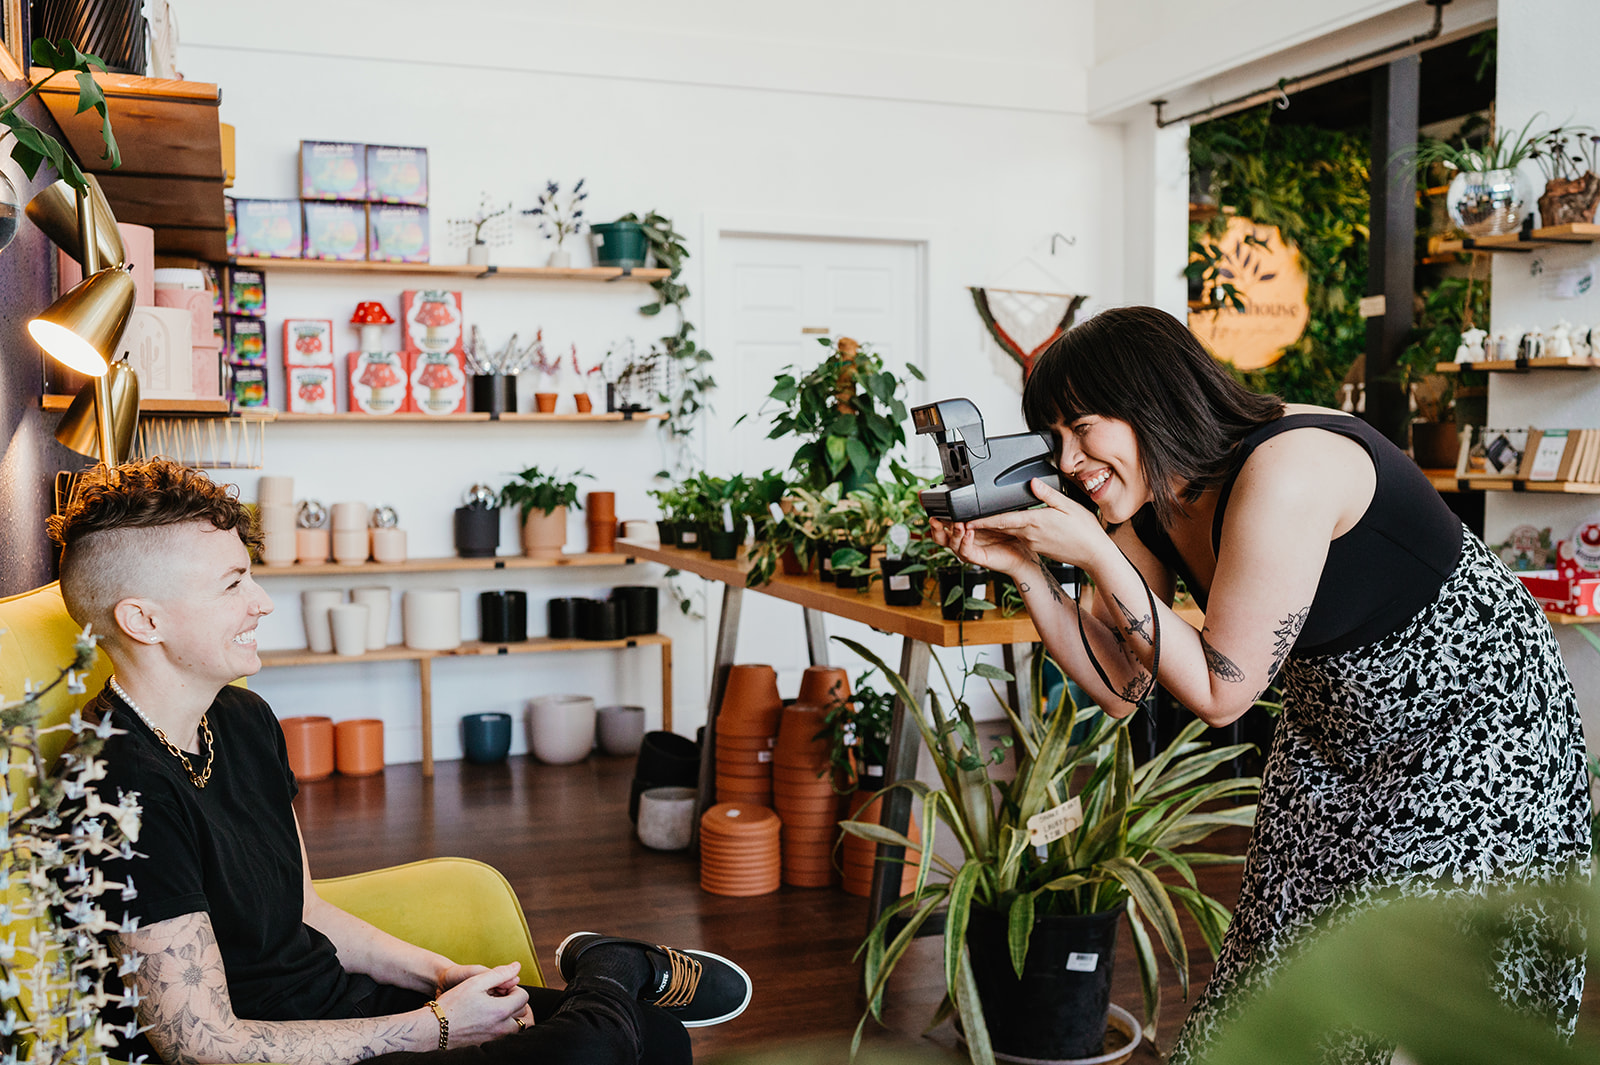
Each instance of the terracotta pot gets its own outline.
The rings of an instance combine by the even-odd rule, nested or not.
[[[781,827],[776,813],[769,809],[749,807],[737,804],[717,804],[707,810],[701,819],[701,833],[716,836],[747,836],[776,835]]]
[[[822,845],[831,851],[832,844],[841,832],[836,823],[825,828],[817,827],[784,825],[783,838],[786,847],[790,845],[811,847]]]
[[[566,542],[567,511],[565,506],[558,506],[555,510],[548,513],[535,509],[530,510],[524,520],[522,530],[523,554],[527,557],[560,557]]]
[[[831,815],[835,820],[842,819],[841,802],[838,796],[829,793],[810,796],[795,796],[779,797],[775,806],[780,816],[787,818],[789,814],[802,815]]]
[[[612,518],[600,521],[590,520],[587,524],[587,541],[586,550],[590,553],[612,553],[615,549],[617,536],[615,522]]]
[[[823,713],[820,705],[800,700],[783,710],[774,755],[775,762],[780,765],[795,766],[809,766],[827,763],[830,745],[826,738],[818,739],[817,735],[824,727]]]
[[[839,667],[811,666],[805,670],[796,702],[826,707],[850,697],[849,681],[845,670]]]
[[[716,789],[716,798],[721,802],[759,808],[770,808],[771,792],[736,786],[740,778],[718,778]]]
[[[719,757],[716,764],[716,774],[729,777],[737,777],[766,782],[767,787],[771,785],[771,774],[770,765],[766,763],[729,761]]]
[[[848,879],[844,886],[848,893],[864,897],[869,893],[873,868],[876,863],[876,845],[846,832],[841,847],[841,859],[847,869],[853,868],[864,872],[864,882],[857,881],[858,890],[854,889]],[[869,791],[859,791],[850,797],[849,806],[851,819],[878,824],[882,806],[882,798]],[[909,850],[905,855],[906,865],[902,877],[901,895],[908,894],[915,884],[915,864],[920,858],[919,852]],[[919,827],[913,814],[907,833],[908,838],[915,842],[921,840]]]
[[[796,811],[781,814],[785,825],[801,828],[826,828],[836,825],[840,819],[836,811],[809,811],[801,812]]]
[[[534,396],[537,413],[554,413],[560,395],[556,393],[536,392]]]
[[[803,576],[808,572],[808,568],[801,563],[793,547],[786,547],[780,558],[781,570],[784,575],[791,576]]]
[[[831,791],[832,786],[825,766],[813,767],[804,767],[788,766],[774,764],[773,777],[775,785],[782,784],[787,792],[796,794],[813,793],[824,790]]]
[[[575,393],[574,397],[576,409],[578,413],[587,414],[592,412],[592,398],[586,393]]]
[[[776,671],[769,665],[733,665],[730,669],[716,724],[717,736],[771,737],[776,734],[782,703],[777,687]]]
[[[331,775],[335,767],[335,734],[333,722],[326,716],[305,716],[282,719],[280,725],[285,737],[290,767],[297,780],[303,782],[323,779]]]
[[[756,753],[771,752],[775,743],[775,737],[750,737],[719,733],[717,740],[717,747],[719,751],[725,750]]]
[[[608,491],[593,491],[586,495],[584,510],[588,520],[592,522],[604,520],[615,523],[615,493]]]
[[[334,728],[335,761],[338,772],[349,776],[368,776],[382,772],[384,767],[383,722],[377,719],[352,719],[337,723]]]

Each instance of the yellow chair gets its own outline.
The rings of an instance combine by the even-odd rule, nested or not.
[[[511,884],[491,866],[465,858],[444,857],[315,882],[320,896],[392,935],[462,962],[495,966],[511,961],[521,962],[520,982],[532,986],[545,985],[526,918]],[[20,699],[25,681],[44,682],[54,679],[72,656],[72,645],[80,630],[67,614],[57,583],[0,601],[0,701]],[[101,652],[85,678],[87,694],[70,694],[63,683],[43,699],[41,726],[62,723],[102,688],[112,668],[108,657]],[[71,738],[65,729],[42,737],[45,759],[52,762]],[[31,785],[27,777],[14,772],[7,785],[16,793],[18,809],[24,805]],[[26,1008],[26,1001],[0,1003],[0,1012],[7,1006]]]

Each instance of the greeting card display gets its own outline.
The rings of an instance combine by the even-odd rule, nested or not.
[[[365,145],[353,143],[304,141],[300,141],[301,200],[316,200],[365,201],[367,193]]]
[[[367,199],[374,203],[424,205],[428,204],[428,154],[426,148],[368,145],[366,149]]]
[[[369,209],[367,257],[369,261],[426,263],[430,261],[429,215],[426,207],[384,204],[372,204]]]
[[[256,317],[266,316],[266,283],[264,274],[258,271],[234,267],[228,271],[228,289],[225,308],[226,314]]]
[[[368,238],[366,208],[364,204],[352,203],[322,203],[307,201],[304,206],[304,233],[303,258],[330,261],[362,261],[366,259]]]
[[[422,414],[441,415],[465,412],[467,408],[467,380],[463,357],[459,352],[419,352],[411,356],[412,364],[410,379],[411,406]]]
[[[232,242],[233,254],[243,257],[300,258],[302,254],[302,214],[300,200],[239,199],[233,201],[235,232]]]
[[[243,408],[264,407],[267,402],[267,389],[266,370],[264,366],[243,365],[235,363],[231,365],[232,377],[232,400],[234,406]]]
[[[376,415],[387,415],[409,410],[408,397],[408,383],[411,357],[405,354],[389,352],[363,352],[348,355],[350,411]]]
[[[441,352],[454,352],[464,355],[461,293],[443,290],[411,290],[402,293],[403,351],[420,353]]]
[[[239,365],[261,366],[266,364],[266,323],[260,319],[231,317],[228,319],[229,337],[228,345],[232,360]]]
[[[336,368],[330,363],[326,365],[286,365],[287,400],[289,411],[299,413],[331,414],[337,412],[334,378]]]
[[[333,341],[333,324],[331,320],[311,319],[287,319],[283,322],[284,358],[285,364],[304,365],[332,365],[335,361]]]

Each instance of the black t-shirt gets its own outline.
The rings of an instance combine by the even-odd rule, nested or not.
[[[241,1019],[292,1020],[354,1015],[351,1003],[369,995],[375,986],[368,977],[345,973],[328,938],[302,921],[304,873],[292,805],[296,789],[279,724],[264,699],[239,687],[224,687],[207,713],[217,754],[207,787],[197,789],[179,761],[108,686],[86,709],[94,717],[111,710],[114,724],[125,731],[105,744],[106,777],[97,786],[102,797],[114,802],[119,791],[138,791],[142,808],[141,827],[133,861],[105,857],[100,863],[108,880],[133,879],[137,895],[125,903],[114,889],[100,897],[110,919],[119,923],[129,914],[145,926],[196,912],[208,912],[224,964],[233,1010]],[[142,1052],[156,1056],[141,1037],[114,1052],[123,1059]],[[205,760],[205,752],[188,757],[198,772]],[[109,1018],[116,1025],[132,1019],[122,1012]]]

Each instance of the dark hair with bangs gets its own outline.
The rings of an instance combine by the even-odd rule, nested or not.
[[[1147,306],[1109,309],[1071,328],[1038,359],[1025,385],[1022,406],[1030,430],[1047,433],[1057,423],[1069,424],[1083,415],[1099,415],[1127,422],[1135,434],[1142,473],[1150,489],[1157,518],[1169,529],[1181,508],[1227,477],[1233,447],[1254,429],[1283,415],[1285,405],[1279,397],[1251,392],[1238,383],[1189,329],[1167,312]]]

